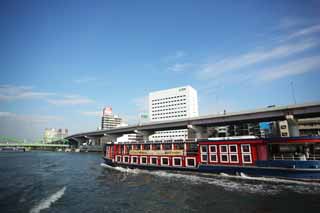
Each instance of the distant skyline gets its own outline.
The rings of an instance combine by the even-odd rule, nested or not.
[[[123,118],[130,124],[136,124],[139,113],[147,111],[147,99],[149,92],[189,85],[198,91],[200,115],[246,110],[264,107],[271,105],[283,105],[294,104],[293,87],[297,103],[314,102],[320,101],[320,1],[285,0],[279,1],[193,1],[187,0],[165,1],[84,1],[73,0],[61,1],[32,0],[28,1],[6,0],[0,2],[0,68],[1,72],[0,85],[0,134],[18,138],[41,139],[45,128],[68,128],[70,134],[97,129],[100,125],[102,109],[106,106],[112,106],[113,112]]]

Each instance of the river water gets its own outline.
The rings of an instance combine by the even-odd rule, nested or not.
[[[102,164],[102,160],[100,154],[78,153],[67,153],[36,151],[22,153],[0,153],[0,212],[28,212],[32,213],[43,212],[150,212],[242,212],[246,213],[255,212],[259,213],[274,212],[320,212],[320,183],[307,183],[269,178],[232,177],[225,175],[200,175],[193,173],[178,173],[159,171],[134,170],[119,168],[110,168]]]

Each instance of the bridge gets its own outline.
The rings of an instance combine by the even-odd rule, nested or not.
[[[68,148],[71,146],[68,144],[49,144],[31,143],[0,143],[0,148],[3,147],[21,147],[29,149],[42,150],[54,150],[61,149],[63,150]]]
[[[184,119],[156,122],[151,122],[139,125],[134,125],[104,130],[84,132],[71,135],[66,138],[74,144],[80,144],[89,141],[89,140],[98,141],[102,138],[106,138],[110,141],[116,141],[116,138],[126,134],[135,133],[142,134],[145,140],[156,131],[180,129],[188,129],[188,136],[192,138],[204,138],[208,137],[207,131],[208,127],[222,126],[236,124],[255,122],[266,122],[287,120],[289,125],[289,129],[293,137],[299,134],[297,119],[305,118],[320,117],[320,103],[307,103],[305,104],[300,104],[284,106],[272,106],[264,108],[246,111],[202,116]]]

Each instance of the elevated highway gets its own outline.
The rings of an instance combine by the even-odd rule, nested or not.
[[[145,138],[157,131],[179,129],[187,129],[194,132],[196,137],[205,137],[206,128],[210,127],[244,123],[288,120],[291,128],[298,128],[294,126],[296,119],[318,117],[320,117],[320,102],[317,103],[311,103],[282,106],[272,106],[265,108],[257,109],[253,110],[211,115],[202,116],[185,119],[180,119],[168,121],[146,123],[139,125],[133,125],[106,130],[83,132],[68,136],[66,139],[75,141],[79,143],[84,142],[89,139],[95,139],[103,137],[109,137],[112,141],[124,134],[135,133],[143,134]]]

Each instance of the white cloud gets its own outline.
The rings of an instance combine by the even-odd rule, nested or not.
[[[10,112],[0,112],[0,118],[14,120],[21,122],[36,123],[45,123],[53,121],[58,121],[63,120],[62,117],[57,116],[45,115],[22,115]]]
[[[88,98],[77,96],[64,96],[63,98],[57,99],[47,99],[48,103],[56,105],[80,105],[93,103],[94,101]]]
[[[291,39],[300,37],[307,36],[312,35],[310,34],[320,33],[320,24],[316,25],[315,25],[304,28],[293,33],[288,36],[287,39]]]
[[[177,64],[173,64],[173,65],[168,67],[169,72],[170,71],[177,72],[181,72],[185,71],[189,69],[194,65],[190,63],[175,63]]]
[[[310,41],[303,42],[286,44],[276,47],[269,49],[257,51],[249,52],[238,56],[226,58],[222,60],[212,63],[205,64],[199,72],[199,76],[206,79],[209,78],[215,78],[221,76],[227,72],[235,70],[252,65],[261,63],[272,60],[278,60],[307,50],[317,46],[320,42],[313,40],[308,40]]]
[[[302,74],[307,72],[316,71],[320,71],[320,56],[311,56],[313,57],[304,58],[294,61],[269,69],[265,69],[258,72],[260,76],[260,80],[265,80],[265,81],[269,80],[273,80],[283,78],[289,76]]]
[[[21,86],[7,85],[0,85],[0,101],[4,101],[21,100],[38,99],[42,99],[55,95],[55,93],[40,92],[34,91],[33,92],[32,87]]]

